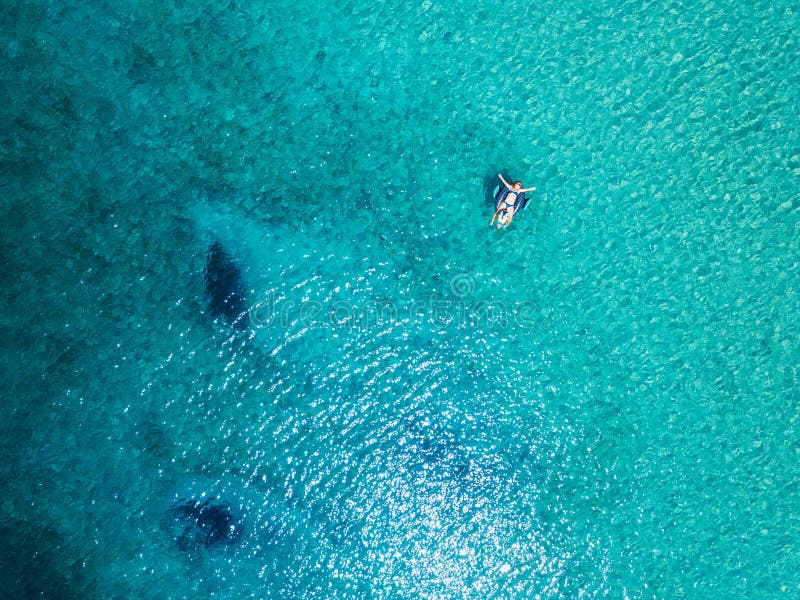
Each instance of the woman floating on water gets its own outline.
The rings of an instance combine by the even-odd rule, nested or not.
[[[497,222],[497,228],[506,227],[510,224],[515,213],[523,208],[528,199],[523,196],[524,192],[535,191],[536,187],[526,188],[522,188],[522,184],[519,180],[509,184],[499,172],[498,175],[504,187],[504,190],[499,190],[495,196],[496,204],[496,210],[489,225],[491,225]]]

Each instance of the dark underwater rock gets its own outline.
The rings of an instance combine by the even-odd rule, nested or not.
[[[247,325],[247,307],[243,290],[241,272],[235,260],[227,253],[219,242],[215,242],[209,249],[205,271],[205,286],[208,297],[210,311],[216,317],[222,317],[229,323],[240,329],[245,329]]]
[[[182,498],[173,504],[168,511],[169,526],[175,537],[175,541],[178,548],[184,551],[194,551],[202,547],[227,546],[237,543],[241,538],[243,531],[243,515],[237,515],[230,504],[219,499],[206,498],[203,502]]]

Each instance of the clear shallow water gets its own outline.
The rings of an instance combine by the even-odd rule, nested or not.
[[[798,13],[790,4],[481,5],[406,3],[271,6],[140,3],[136,9],[11,6],[2,16],[3,351],[3,566],[7,594],[53,597],[597,598],[792,597],[798,593],[798,207]],[[231,502],[244,530],[236,545],[180,550],[167,515],[171,502],[205,493]],[[247,333],[236,333],[208,314],[203,278],[207,249],[219,240],[240,265],[252,321]],[[540,188],[534,202],[507,232],[489,230],[488,180],[500,169]]]

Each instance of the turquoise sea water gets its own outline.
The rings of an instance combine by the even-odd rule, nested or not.
[[[8,2],[1,13],[0,137],[2,320],[1,597],[95,598],[800,598],[800,324],[798,320],[800,268],[800,8],[794,2],[377,2]],[[239,267],[249,312],[244,332],[211,315],[204,282],[207,252],[218,241]],[[191,542],[198,528],[173,516],[176,501],[209,499],[230,507],[241,533],[231,544]],[[490,230],[487,194],[499,170],[539,189],[508,231]]]

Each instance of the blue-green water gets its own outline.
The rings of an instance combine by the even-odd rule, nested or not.
[[[199,3],[81,3],[9,2],[2,11],[0,117],[2,320],[2,597],[66,598],[794,598],[800,596],[800,333],[798,291],[800,275],[800,7],[791,2],[505,3]],[[203,280],[207,251],[219,241],[240,267],[249,313],[245,332],[211,316]],[[179,498],[210,498],[229,504],[243,533],[230,544],[181,543],[183,523],[170,515]],[[504,232],[488,228],[493,206],[485,197],[499,171],[539,188],[531,205]]]

